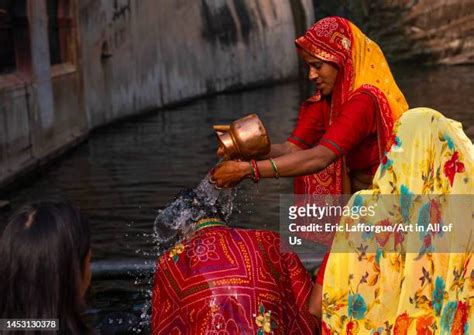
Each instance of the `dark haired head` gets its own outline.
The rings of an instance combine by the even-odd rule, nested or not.
[[[205,217],[212,218],[217,218],[223,220],[225,215],[222,212],[222,200],[218,198],[211,202],[208,195],[203,193],[196,189],[184,189],[179,192],[176,196],[176,200],[181,200],[185,206],[191,209],[193,214],[191,218],[193,221],[197,221]]]
[[[0,318],[59,319],[59,334],[83,334],[88,333],[88,329],[81,317],[84,306],[84,283],[90,281],[89,272],[85,270],[86,260],[90,254],[90,234],[88,222],[78,211],[69,205],[62,203],[42,203],[28,206],[19,211],[9,222],[0,239]]]
[[[186,189],[179,192],[176,196],[175,200],[160,212],[155,220],[154,228],[156,240],[158,243],[160,251],[165,250],[190,233],[195,223],[204,218],[212,218],[219,219],[224,221],[226,216],[223,211],[226,198],[217,196],[213,197],[204,192],[198,188],[194,189]]]

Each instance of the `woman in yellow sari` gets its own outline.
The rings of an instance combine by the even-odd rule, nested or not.
[[[366,206],[376,206],[375,216],[356,220],[346,217],[341,218],[340,225],[347,227],[356,227],[362,222],[372,226],[395,226],[400,223],[407,225],[414,222],[419,226],[436,223],[447,229],[429,232],[357,233],[348,233],[348,229],[336,234],[326,268],[323,290],[323,334],[472,334],[474,330],[474,261],[472,257],[473,239],[474,147],[463,132],[460,123],[446,118],[436,111],[426,108],[418,108],[405,112],[395,126],[395,132],[389,144],[390,149],[384,158],[375,175],[372,189],[358,192],[351,199],[350,204],[362,203]]]

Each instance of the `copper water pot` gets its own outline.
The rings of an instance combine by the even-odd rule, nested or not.
[[[268,154],[270,151],[270,140],[266,130],[261,121],[256,114],[252,114],[234,121],[229,125],[214,125],[213,127],[216,133],[219,142],[219,146],[224,149],[224,159],[238,159],[247,160]]]

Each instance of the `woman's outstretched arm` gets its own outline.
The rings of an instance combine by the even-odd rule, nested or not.
[[[275,158],[274,161],[280,177],[290,177],[310,174],[318,172],[325,168],[337,159],[336,154],[325,146],[319,145],[310,149],[297,151]],[[226,161],[220,164],[215,168],[212,179],[215,181],[217,186],[222,187],[233,187],[245,178],[252,176],[252,168],[249,162]],[[275,177],[275,172],[270,160],[262,160],[257,162],[258,170],[261,178],[270,178]]]

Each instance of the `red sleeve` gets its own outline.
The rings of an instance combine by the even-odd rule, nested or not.
[[[302,149],[308,149],[314,146],[321,138],[325,131],[324,116],[324,104],[328,103],[321,101],[312,103],[308,102],[303,103],[300,109],[296,126],[292,133],[287,140],[288,141],[296,145]]]
[[[376,120],[375,113],[376,111],[374,102],[371,96],[364,93],[358,93],[349,99],[343,106],[340,114],[329,127],[319,143],[333,151],[338,157],[346,154],[370,134],[376,132]]]

